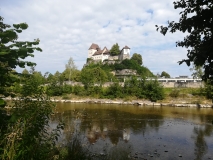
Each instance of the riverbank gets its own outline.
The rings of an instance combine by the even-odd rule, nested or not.
[[[128,105],[147,106],[161,106],[180,107],[189,107],[208,108],[213,108],[213,104],[209,102],[210,101],[201,104],[199,103],[190,103],[189,101],[178,99],[171,100],[168,102],[153,102],[146,100],[139,100],[141,99],[133,100],[115,99],[114,100],[108,99],[103,99],[89,98],[85,98],[67,99],[63,99],[60,97],[54,97],[49,99],[53,102],[60,103],[82,103],[101,104],[111,104]],[[20,100],[17,98],[12,98],[8,97],[10,98],[3,98],[6,100]],[[34,99],[32,100],[36,100],[38,99]]]
[[[211,108],[212,106],[213,105],[208,103],[206,104],[193,104],[185,102],[178,102],[178,104],[176,100],[176,102],[167,103],[153,102],[145,100],[137,100],[125,101],[121,99],[112,100],[108,99],[89,99],[71,100],[66,100],[50,99],[54,102],[67,103],[85,103],[102,104],[112,104],[129,105],[147,106],[163,106],[180,107],[192,107],[207,108]]]

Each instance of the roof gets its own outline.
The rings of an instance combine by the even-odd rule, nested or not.
[[[127,46],[126,46],[124,47],[122,48],[124,49],[131,49]]]
[[[97,51],[93,54],[93,56],[102,54],[102,50],[99,50]]]
[[[104,52],[108,51],[107,47],[105,46],[103,49],[103,50],[106,49],[106,51]]]
[[[92,44],[89,49],[95,49],[96,51],[97,47],[100,51],[100,48],[97,44],[93,43]]]

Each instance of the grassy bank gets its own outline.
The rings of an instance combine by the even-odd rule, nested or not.
[[[156,102],[163,103],[179,103],[198,104],[211,104],[212,102],[211,100],[206,98],[204,90],[201,88],[163,88],[164,95],[164,99],[163,100],[159,100]],[[57,96],[51,97],[57,100],[73,100],[92,99],[105,99],[116,100],[129,101],[142,100],[144,101],[148,99],[143,98],[139,98],[135,96],[129,95],[124,96],[126,97],[120,98],[113,98],[115,97],[110,98],[102,97],[98,94],[94,94],[89,96],[72,94],[64,94],[60,96]]]

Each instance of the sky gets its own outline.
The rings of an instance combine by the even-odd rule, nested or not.
[[[19,35],[19,41],[32,41],[39,38],[40,42],[39,47],[44,51],[40,52],[34,52],[34,58],[27,58],[37,64],[36,71],[55,73],[56,71],[63,72],[70,57],[72,57],[78,69],[81,70],[88,56],[88,49],[92,43],[97,43],[102,50],[106,46],[109,50],[117,42],[121,49],[126,45],[131,48],[131,54],[136,53],[141,54],[143,59],[143,65],[149,68],[155,74],[161,74],[162,70],[168,73],[173,77],[181,75],[186,75],[191,76],[191,72],[186,64],[179,65],[178,61],[186,58],[187,52],[185,48],[176,47],[176,41],[182,40],[186,34],[180,33],[169,33],[165,36],[156,31],[155,25],[166,25],[168,21],[179,21],[179,10],[174,10],[173,1],[169,0],[112,0],[36,0],[0,0],[0,14],[4,19],[4,23],[12,25],[15,24],[25,22],[30,26]],[[24,69],[16,69],[21,72]]]

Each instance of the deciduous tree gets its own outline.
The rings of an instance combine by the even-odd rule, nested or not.
[[[170,78],[170,76],[167,72],[163,71],[160,76],[161,77]]]
[[[66,68],[64,72],[66,73],[65,76],[65,78],[68,78],[69,82],[72,78],[71,77],[73,72],[77,69],[77,68],[72,57],[69,58],[71,59],[69,59],[67,64],[65,66]]]
[[[13,23],[13,27],[3,22],[3,19],[0,15],[0,96],[8,96],[12,94],[7,92],[6,88],[12,85],[16,80],[10,75],[15,74],[17,73],[15,72],[10,72],[18,66],[22,68],[26,66],[33,66],[36,64],[25,60],[24,59],[28,57],[33,57],[34,55],[32,54],[35,50],[42,51],[39,47],[35,47],[40,43],[39,39],[35,39],[33,42],[27,41],[18,41],[18,33],[20,33],[24,30],[28,28],[28,26],[26,23],[14,24]]]
[[[203,70],[201,66],[195,66],[194,63],[191,69],[190,67],[190,72],[191,70],[192,74],[191,76],[194,78],[202,78],[203,74]]]
[[[86,89],[87,88],[93,86],[95,85],[93,84],[97,84],[102,85],[105,81],[106,83],[107,77],[107,76],[104,70],[103,71],[100,67],[96,67],[94,68],[83,68],[81,72],[81,81],[84,85]]]
[[[180,9],[180,17],[179,22],[169,21],[167,26],[156,26],[159,31],[164,35],[169,31],[172,33],[179,31],[184,33],[188,33],[183,40],[175,42],[177,47],[183,47],[187,48],[187,59],[184,59],[178,62],[181,64],[184,62],[189,66],[193,62],[195,66],[202,66],[204,69],[204,73],[202,77],[203,80],[211,79],[209,80],[213,82],[213,24],[213,0],[178,0],[174,2],[174,9]]]
[[[140,65],[142,65],[143,64],[142,59],[142,58],[141,54],[134,53],[131,58],[131,59],[135,61]]]

